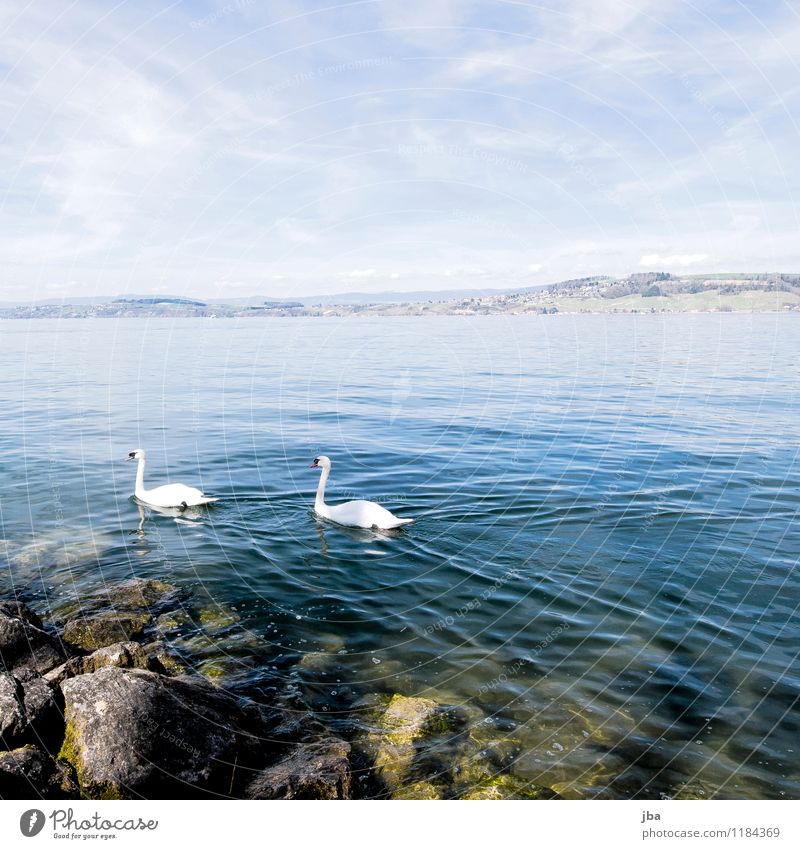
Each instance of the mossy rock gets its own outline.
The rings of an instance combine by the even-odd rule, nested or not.
[[[145,646],[143,650],[147,655],[148,659],[147,668],[160,673],[170,676],[176,676],[186,674],[186,667],[177,656],[170,652],[167,646],[161,641],[156,641]]]
[[[422,780],[402,786],[392,793],[391,798],[395,800],[433,800],[442,798],[440,791],[429,781]]]
[[[144,579],[139,578],[113,585],[99,594],[99,598],[113,608],[129,610],[146,610],[163,605],[172,600],[176,600],[180,593],[179,588],[172,584],[156,579]]]
[[[235,611],[228,607],[223,605],[218,605],[200,610],[198,617],[199,622],[205,632],[211,635],[215,635],[224,631],[240,622],[241,618]]]
[[[156,618],[155,627],[158,632],[164,635],[173,635],[193,626],[193,622],[191,616],[184,610],[179,609],[177,610],[163,613]]]
[[[117,643],[140,639],[153,618],[147,613],[105,611],[95,614],[71,620],[64,627],[64,641],[89,651],[93,651]]]
[[[370,735],[370,746],[374,752],[374,770],[389,792],[393,793],[409,783],[416,755],[425,747],[426,741],[450,732],[452,728],[452,718],[445,709],[432,699],[395,694],[378,720],[377,726]]]
[[[560,795],[550,788],[533,785],[508,774],[501,774],[493,777],[463,792],[459,798],[466,800],[521,800],[544,799],[558,799]]]
[[[64,739],[57,758],[74,770],[83,798],[98,800],[118,800],[126,798],[122,794],[118,785],[110,781],[99,781],[91,779],[82,768],[85,751],[72,724],[67,721]]]
[[[200,664],[197,668],[197,672],[214,685],[218,687],[223,680],[231,674],[224,664],[218,661],[210,660]]]

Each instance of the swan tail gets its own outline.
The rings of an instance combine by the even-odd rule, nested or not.
[[[390,528],[395,528],[409,524],[413,523],[413,519],[407,518],[409,519],[397,519],[394,524],[391,525]]]
[[[213,503],[219,501],[219,497],[203,497],[196,502],[194,506],[198,506]]]

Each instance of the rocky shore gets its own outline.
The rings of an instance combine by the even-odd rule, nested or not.
[[[266,700],[223,689],[225,652],[216,660],[205,651],[237,620],[235,612],[219,608],[195,609],[179,588],[159,580],[133,579],[52,611],[46,623],[20,600],[0,601],[0,798],[93,799],[160,798],[340,799],[361,798],[429,799],[448,798],[481,799],[559,798],[559,793],[513,775],[509,767],[518,753],[501,735],[494,739],[468,708],[399,693],[367,693],[327,725],[295,686]],[[308,653],[298,664],[301,683],[305,674],[318,683],[342,677],[334,653]],[[185,661],[195,653],[199,659],[187,665]]]

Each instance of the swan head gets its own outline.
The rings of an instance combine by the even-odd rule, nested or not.
[[[311,468],[317,468],[330,469],[331,465],[331,460],[326,456],[322,455],[315,458],[311,464]]]
[[[127,461],[134,460],[145,459],[145,453],[144,449],[138,448],[130,452],[126,458]]]

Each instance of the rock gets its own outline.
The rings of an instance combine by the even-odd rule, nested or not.
[[[22,686],[18,679],[7,673],[0,673],[0,741],[10,748],[22,735],[27,724],[24,711]]]
[[[266,730],[258,721],[258,711],[244,711],[237,701],[199,679],[184,677],[170,678],[148,670],[109,668],[66,680],[62,685],[66,706],[66,731],[60,756],[74,766],[83,796],[90,798],[192,798],[207,794],[236,795],[254,768],[264,762]]]
[[[5,669],[12,672],[19,678],[34,677],[49,670],[63,662],[66,656],[62,646],[44,630],[41,620],[28,608],[20,602],[0,602],[0,662]]]
[[[293,754],[260,773],[247,788],[246,797],[252,799],[351,799],[351,775],[348,757],[350,750],[349,744],[338,738],[331,737],[299,747]]]
[[[155,627],[158,632],[165,635],[171,635],[179,633],[184,629],[192,626],[193,622],[189,614],[183,610],[177,610],[161,614],[156,619]]]
[[[31,745],[0,753],[0,798],[8,800],[32,799],[36,798],[51,799],[79,798],[79,789],[69,766],[55,759],[39,749]]]
[[[395,792],[407,783],[417,749],[417,742],[427,736],[445,731],[447,722],[436,702],[430,699],[404,696],[397,693],[390,701],[379,722],[377,731],[371,735],[373,744],[377,747],[374,763],[375,772],[390,792]]]
[[[715,794],[704,786],[696,782],[689,782],[673,787],[667,797],[679,800],[706,800],[714,798]]]
[[[51,746],[60,736],[63,724],[56,690],[50,683],[41,678],[35,678],[23,681],[8,673],[0,673],[0,740],[8,749],[30,742],[40,742]]]
[[[45,678],[52,683],[59,684],[68,679],[77,675],[88,674],[108,667],[131,668],[150,668],[151,660],[146,649],[136,642],[120,642],[96,650],[90,655],[70,658],[67,662],[45,674]]]
[[[236,612],[224,605],[215,605],[217,606],[202,609],[199,613],[198,619],[205,632],[211,635],[216,635],[226,630],[240,621],[240,617]]]
[[[162,642],[157,641],[144,646],[143,650],[147,655],[147,668],[153,671],[161,673],[170,676],[176,676],[186,674],[186,667],[181,663],[180,659],[170,652]]]
[[[502,800],[559,799],[559,795],[550,788],[533,785],[507,774],[498,775],[463,793],[459,798],[466,800]]]
[[[175,585],[156,579],[145,579],[137,578],[114,585],[102,593],[100,597],[104,603],[115,609],[136,610],[148,610],[166,605],[179,599],[181,591]]]
[[[397,800],[425,800],[442,799],[441,795],[439,791],[431,782],[423,780],[406,785],[400,788],[393,793],[391,798]]]
[[[142,637],[145,628],[153,618],[147,613],[116,611],[104,611],[93,614],[89,613],[80,618],[70,620],[66,625],[64,631],[64,640],[75,646],[91,651],[117,643]]]

